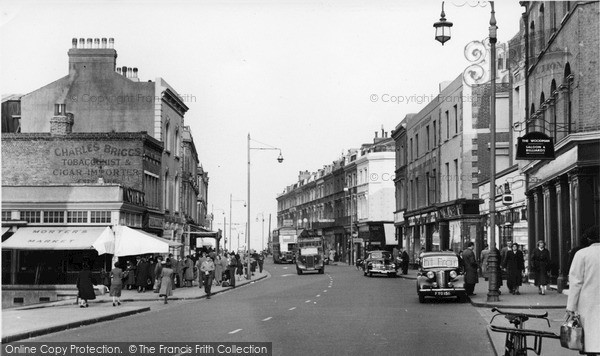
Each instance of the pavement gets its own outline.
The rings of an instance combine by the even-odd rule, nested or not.
[[[568,295],[568,290],[558,293],[555,286],[550,286],[545,295],[540,295],[537,288],[532,281],[523,284],[519,290],[521,295],[514,295],[510,294],[505,282],[500,289],[501,293],[498,301],[488,303],[487,298],[489,283],[480,277],[474,291],[475,295],[470,297],[470,303],[477,308],[480,315],[486,323],[490,322],[494,314],[491,309],[495,307],[505,311],[510,311],[519,313],[542,314],[547,311],[550,328],[545,320],[531,318],[524,325],[526,329],[533,329],[552,332],[559,335],[560,327],[566,316],[565,312]],[[541,355],[548,356],[559,356],[580,355],[577,351],[569,350],[561,347],[559,339],[544,338]],[[504,355],[505,334],[492,331],[488,328],[487,333],[497,355]],[[504,316],[499,316],[494,319],[494,325],[513,327]],[[407,275],[398,274],[402,278],[416,280],[417,276],[417,270],[409,270]],[[533,337],[528,337],[528,346],[533,348]]]
[[[121,297],[121,306],[112,307],[112,298],[108,294],[98,295],[95,300],[88,301],[89,308],[80,308],[75,298],[48,303],[44,303],[14,308],[2,309],[2,324],[1,343],[9,343],[51,333],[132,315],[149,311],[153,309],[165,307],[164,302],[164,297],[159,298],[157,293],[150,291],[141,294],[136,291],[123,289]],[[193,287],[178,288],[173,291],[173,296],[168,298],[169,302],[180,300],[189,300],[207,298],[203,288],[199,288],[196,281]],[[256,272],[251,280],[243,279],[236,282],[236,288],[228,287],[212,286],[211,294],[217,294],[232,290],[236,291],[241,287],[248,285],[269,277],[271,275],[264,269],[262,273]]]

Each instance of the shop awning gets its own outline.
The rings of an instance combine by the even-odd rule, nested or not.
[[[12,236],[2,243],[2,249],[8,249],[31,250],[82,250],[93,249],[97,250],[99,255],[107,253],[113,253],[114,249],[114,236],[112,230],[108,227],[24,227],[17,230]]]
[[[167,240],[150,234],[143,231],[134,229],[124,226],[115,226],[115,250],[114,254],[116,257],[138,255],[152,253],[169,253],[169,247],[175,247],[183,245],[177,242]]]

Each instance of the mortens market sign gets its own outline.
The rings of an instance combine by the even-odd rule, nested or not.
[[[545,134],[540,132],[530,132],[521,137],[518,138],[516,157],[517,160],[553,160],[555,157],[553,139]]]

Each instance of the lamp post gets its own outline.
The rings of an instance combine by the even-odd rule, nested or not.
[[[350,209],[349,213],[350,215],[350,253],[349,264],[352,265],[355,263],[353,261],[354,257],[354,251],[353,230],[353,214],[352,195],[349,187],[344,187],[344,191],[348,193]]]
[[[487,298],[487,302],[494,302],[499,300],[499,290],[498,286],[499,270],[499,251],[496,246],[495,235],[495,201],[496,191],[495,187],[496,173],[496,116],[496,53],[497,31],[496,21],[494,7],[494,1],[490,1],[491,8],[489,33],[490,51],[490,122],[490,193],[489,212],[490,216],[489,221],[490,253],[488,259],[488,269],[491,273],[489,276],[489,284]],[[446,21],[442,3],[442,11],[440,21],[435,23],[436,33],[436,39],[443,44],[450,39],[450,27],[452,27],[452,23]]]
[[[237,202],[244,202],[244,207],[246,207],[246,201],[239,199],[233,199],[232,194],[230,194],[230,212],[229,210],[230,216],[230,226],[229,230],[230,242],[230,250],[232,250],[232,243],[231,234],[232,226],[231,226],[233,221],[232,218],[232,204],[234,201]],[[239,242],[238,245],[239,247]]]
[[[279,155],[277,159],[278,163],[282,163],[284,159],[281,153],[281,149],[255,140],[251,140],[251,138],[248,132],[247,139],[247,279],[251,279],[250,262],[250,241],[251,235],[250,231],[251,197],[251,158],[250,154],[251,150],[279,150]],[[262,145],[262,147],[251,147],[251,141]]]

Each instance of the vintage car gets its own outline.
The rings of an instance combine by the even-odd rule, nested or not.
[[[299,276],[305,272],[312,271],[317,272],[320,274],[324,274],[324,258],[322,254],[317,247],[303,247],[298,250],[298,255],[295,261],[297,273]]]
[[[425,303],[425,297],[445,298],[448,297],[457,297],[460,302],[464,302],[468,300],[464,285],[464,276],[461,271],[459,265],[459,259],[456,253],[449,251],[447,252],[425,252],[420,255],[419,270],[417,276],[417,291],[420,303]]]
[[[390,252],[386,251],[370,251],[367,257],[363,262],[363,267],[364,275],[370,277],[375,274],[381,274],[386,275],[389,277],[397,277],[396,270],[393,258]]]

